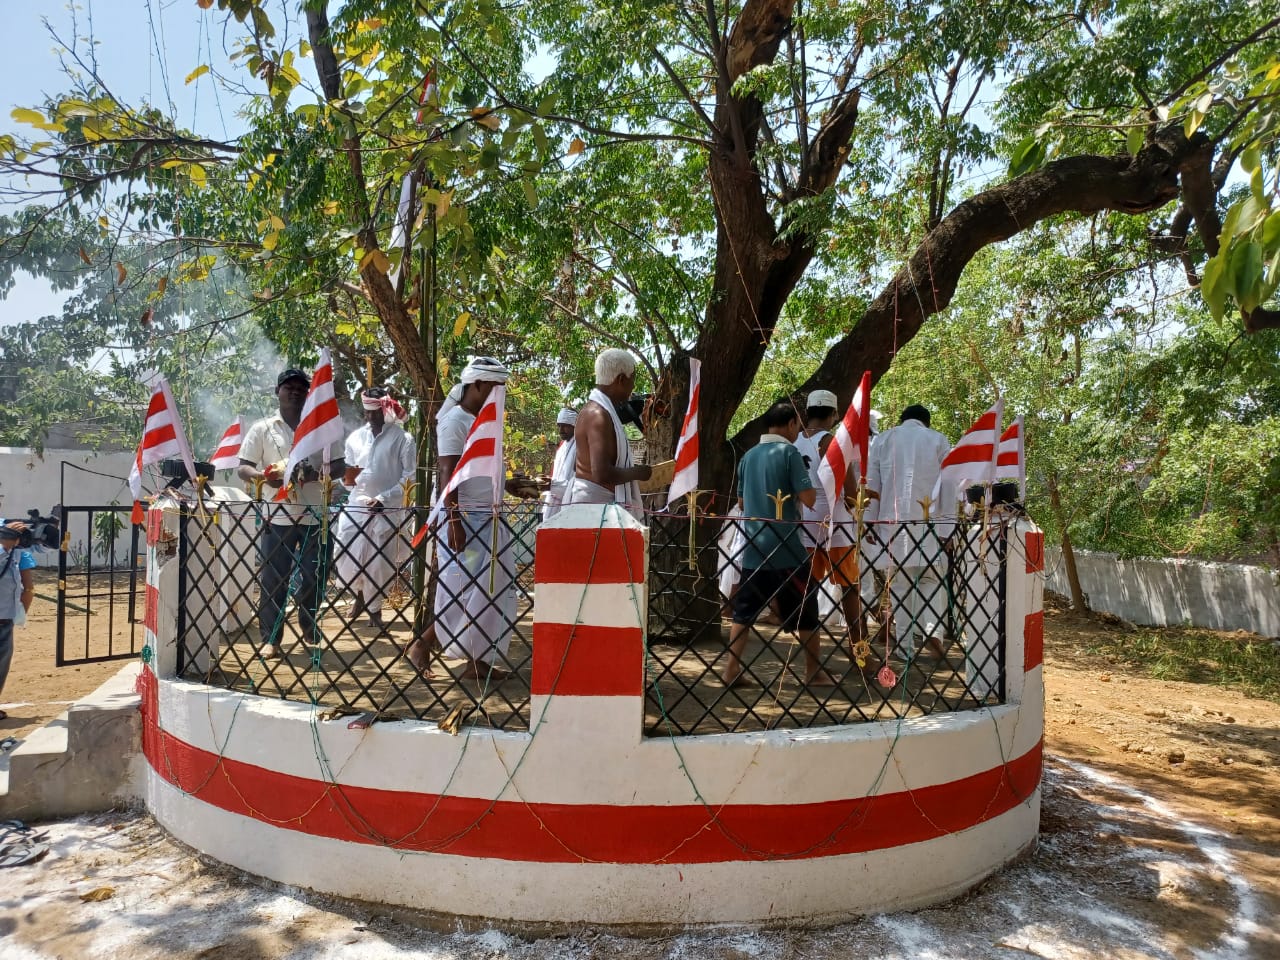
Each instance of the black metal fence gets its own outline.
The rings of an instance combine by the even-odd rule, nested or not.
[[[365,719],[430,718],[455,731],[464,722],[514,730],[528,729],[532,656],[533,561],[539,504],[511,502],[424,530],[424,513],[414,508],[305,510],[283,517],[277,505],[247,500],[184,510],[179,527],[179,675],[251,693],[314,704],[328,715],[363,714]],[[645,730],[651,736],[823,726],[968,709],[1003,702],[1005,694],[1004,592],[1007,521],[872,525],[855,548],[857,529],[837,529],[815,561],[793,545],[776,522],[654,514],[650,521],[649,621]]]
[[[899,718],[966,709],[1003,702],[1005,694],[1004,623],[1007,519],[954,523],[874,524],[864,529],[860,542],[855,523],[808,532],[829,546],[810,559],[787,536],[796,524],[706,516],[657,515],[650,517],[650,598],[646,698],[646,732],[651,735],[692,734],[817,726]]]
[[[288,508],[256,500],[185,509],[179,521],[179,594],[186,599],[180,610],[178,672],[183,677],[256,694],[314,704],[330,715],[363,714],[365,720],[406,718],[435,719],[451,730],[466,722],[513,730],[528,729],[532,626],[533,552],[538,503],[505,503],[499,511],[464,512],[458,522],[425,526],[425,512],[415,508]]]
[[[137,656],[143,645],[145,601],[145,559],[140,527],[130,525],[131,506],[62,506],[61,511],[57,575],[56,666],[62,666],[128,659]]]

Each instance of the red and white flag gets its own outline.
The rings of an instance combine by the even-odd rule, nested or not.
[[[293,444],[283,472],[284,482],[276,496],[276,500],[285,500],[291,487],[290,480],[297,466],[309,457],[317,453],[321,455],[321,473],[328,475],[329,449],[343,442],[345,433],[335,393],[330,355],[327,348],[322,350],[294,437]]]
[[[931,498],[936,508],[935,516],[954,516],[958,500],[962,498],[966,487],[975,484],[988,484],[993,480],[1003,411],[1003,399],[999,398],[969,429],[944,458]]]
[[[850,469],[857,465],[860,479],[865,482],[869,441],[871,376],[868,370],[863,375],[852,401],[839,425],[819,467],[818,478],[826,496],[828,505],[835,517],[835,505],[843,501],[844,483]]]
[[[690,358],[689,362],[690,374],[689,404],[675,452],[674,476],[669,491],[668,506],[687,494],[697,489],[699,478],[699,448],[698,419],[700,388],[700,360]]]
[[[183,460],[190,478],[194,481],[197,475],[192,454],[168,383],[162,375],[153,372],[144,375],[143,382],[151,387],[152,391],[143,426],[143,433],[128,480],[134,503],[131,518],[133,523],[142,524],[145,518],[141,502],[142,494],[142,472],[145,467],[176,456]]]
[[[237,417],[223,434],[210,460],[211,465],[217,470],[235,470],[239,464],[239,454],[242,442],[242,417]]]
[[[439,93],[435,71],[432,67],[424,77],[419,98],[419,108],[415,115],[415,123],[420,126],[423,122],[424,116],[424,107],[429,104],[433,106],[437,105],[439,98]]]
[[[1000,437],[995,470],[995,479],[1016,475],[1021,496],[1025,497],[1025,483],[1026,473],[1024,419],[1020,414]]]
[[[503,430],[505,411],[505,386],[498,385],[493,388],[470,428],[454,471],[432,510],[425,528],[435,524],[443,510],[449,495],[464,481],[479,478],[491,479],[493,490],[493,503],[501,503],[505,485],[505,463],[503,457]]]

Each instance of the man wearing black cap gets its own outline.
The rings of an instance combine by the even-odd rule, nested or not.
[[[0,692],[2,692],[11,665],[13,650],[13,633],[15,622],[25,622],[25,614],[33,598],[33,590],[27,586],[28,581],[23,577],[21,571],[19,543],[22,531],[18,525],[0,525]],[[8,718],[4,712],[0,710],[0,720]]]
[[[319,634],[316,622],[320,595],[320,565],[326,554],[321,548],[320,527],[321,511],[328,508],[317,465],[305,461],[294,478],[285,478],[281,472],[290,452],[310,385],[309,377],[300,369],[290,368],[280,373],[277,382],[278,413],[255,422],[247,431],[241,446],[238,476],[249,484],[260,482],[269,489],[263,506],[264,520],[260,540],[261,555],[259,625],[264,657],[279,658],[290,584],[296,567],[299,581],[294,596],[304,640],[312,643]],[[292,479],[296,484],[289,502],[274,502],[266,498]],[[330,461],[330,474],[342,477],[343,463],[340,455]]]

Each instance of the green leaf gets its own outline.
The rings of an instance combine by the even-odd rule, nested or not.
[[[1218,255],[1208,260],[1203,270],[1200,287],[1201,293],[1212,314],[1215,319],[1221,319],[1224,313],[1226,292],[1222,283],[1224,272],[1224,257],[1227,251],[1224,247]]]
[[[1039,138],[1034,135],[1026,138],[1017,145],[1012,154],[1009,173],[1010,177],[1017,177],[1034,170],[1043,164],[1045,157],[1045,146]]]
[[[528,179],[522,179],[520,182],[530,208],[536,209],[538,205],[538,199],[536,189],[534,183]]]
[[[1140,151],[1143,145],[1145,138],[1145,129],[1141,126],[1136,126],[1129,129],[1127,136],[1127,148],[1129,153],[1136,156]]]
[[[252,9],[252,16],[254,27],[262,38],[270,38],[275,36],[275,30],[266,12],[260,6],[254,5]]]
[[[1263,275],[1262,250],[1260,244],[1250,241],[1235,246],[1231,256],[1230,271],[1234,278],[1236,297],[1242,309],[1252,311],[1259,303],[1259,286]]]
[[[1267,217],[1263,224],[1260,237],[1262,245],[1269,251],[1280,242],[1280,210],[1276,210]]]

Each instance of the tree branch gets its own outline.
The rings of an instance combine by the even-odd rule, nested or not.
[[[1009,238],[1051,216],[1070,212],[1085,214],[1111,210],[1134,214],[1155,210],[1178,197],[1178,168],[1193,148],[1181,135],[1165,131],[1135,157],[1083,155],[1052,161],[1036,171],[988,189],[959,204],[924,240],[849,332],[832,347],[817,370],[797,392],[803,395],[818,387],[835,391],[842,407],[850,401],[856,381],[863,370],[870,370],[876,380],[887,370],[896,352],[915,335],[928,317],[948,307],[964,268],[983,247]],[[743,449],[756,443],[761,427],[754,419],[732,439],[736,448]]]

